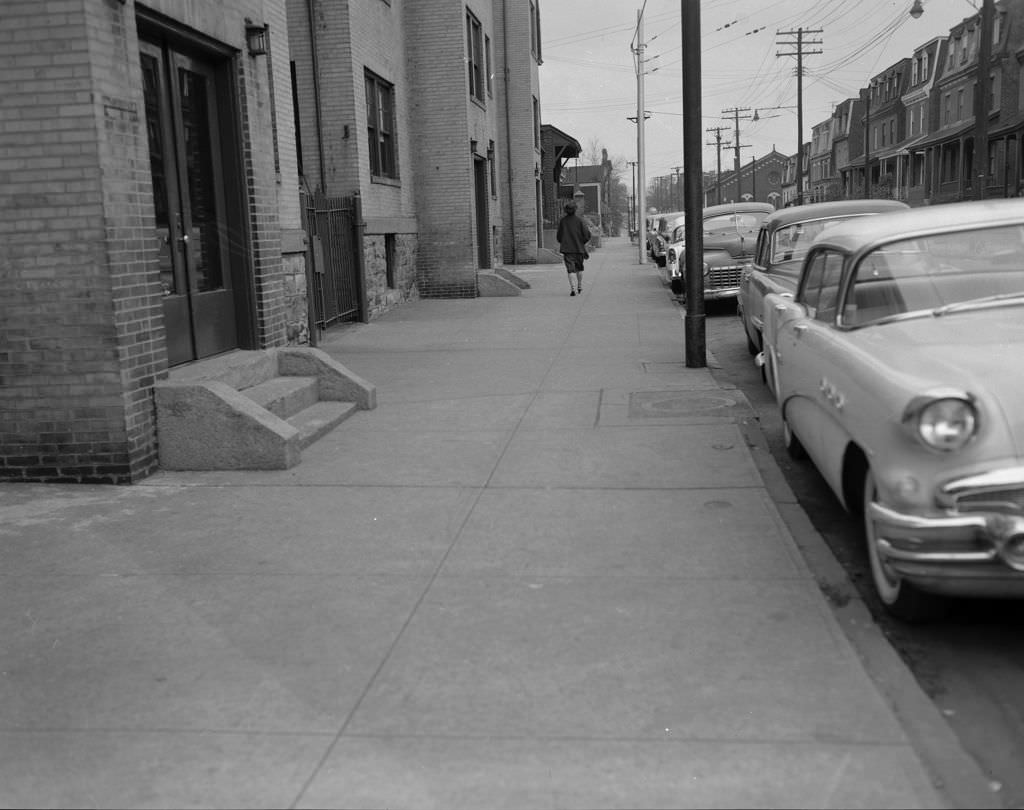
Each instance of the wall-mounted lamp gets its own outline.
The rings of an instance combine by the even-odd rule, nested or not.
[[[923,13],[923,8],[921,0],[915,0],[909,12],[910,16],[915,19],[917,19],[921,17]]]
[[[247,49],[250,56],[255,56],[267,54],[267,47],[268,29],[266,25],[261,25],[253,23],[251,19],[245,18],[245,32]]]

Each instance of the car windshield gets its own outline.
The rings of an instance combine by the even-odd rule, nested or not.
[[[833,217],[826,219],[813,220],[796,223],[777,229],[772,237],[770,260],[772,264],[803,259],[814,239],[825,230],[834,225],[852,218],[852,215],[848,217]]]
[[[703,228],[705,234],[709,234],[736,231],[750,231],[758,228],[763,220],[767,217],[767,213],[733,213],[714,216],[704,219]]]
[[[990,306],[1024,305],[1024,226],[1012,225],[926,236],[887,244],[865,255],[857,265],[849,287],[843,312],[843,324],[853,326],[912,316],[938,316]]]

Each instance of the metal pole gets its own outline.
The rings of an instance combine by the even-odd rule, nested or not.
[[[865,163],[864,178],[865,186],[864,199],[871,199],[870,146],[870,113],[871,97],[873,89],[873,82],[869,82],[867,93],[865,109],[864,158]]]
[[[637,162],[638,166],[637,191],[637,207],[638,217],[644,221],[644,239],[638,239],[638,264],[646,264],[646,204],[645,181],[645,153],[644,130],[645,103],[644,92],[645,50],[643,27],[643,12],[641,8],[637,13],[637,133]]]
[[[703,281],[703,264],[702,189],[703,179],[702,156],[701,49],[700,0],[681,0],[683,110],[683,129],[685,234],[686,238],[685,267],[686,312],[684,326],[686,366],[690,368],[706,368],[706,329]]]
[[[994,0],[983,0],[980,23],[981,31],[978,60],[977,89],[977,97],[975,105],[975,125],[974,172],[976,176],[974,194],[975,199],[980,200],[985,198],[988,178],[989,160],[988,148],[989,82],[993,26]]]
[[[802,143],[803,121],[803,69],[802,65],[803,55],[803,27],[797,29],[797,101],[798,113],[797,134],[798,138],[797,151],[796,204],[803,205],[803,156]]]

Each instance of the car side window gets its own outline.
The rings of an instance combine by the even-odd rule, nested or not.
[[[821,250],[812,257],[806,273],[800,299],[807,309],[808,316],[818,321],[830,323],[835,320],[837,308],[839,288],[843,265],[843,255],[834,251]]]
[[[758,235],[755,251],[754,263],[760,267],[768,267],[768,262],[767,248],[769,240],[767,228],[761,228]]]

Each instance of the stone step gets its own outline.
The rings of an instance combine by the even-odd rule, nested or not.
[[[286,420],[292,416],[315,404],[319,398],[319,385],[316,377],[296,376],[277,376],[253,386],[243,389],[241,393],[275,415]]]
[[[285,420],[298,430],[300,447],[305,448],[331,430],[359,409],[358,404],[353,402],[335,401],[320,401],[304,409]]]

